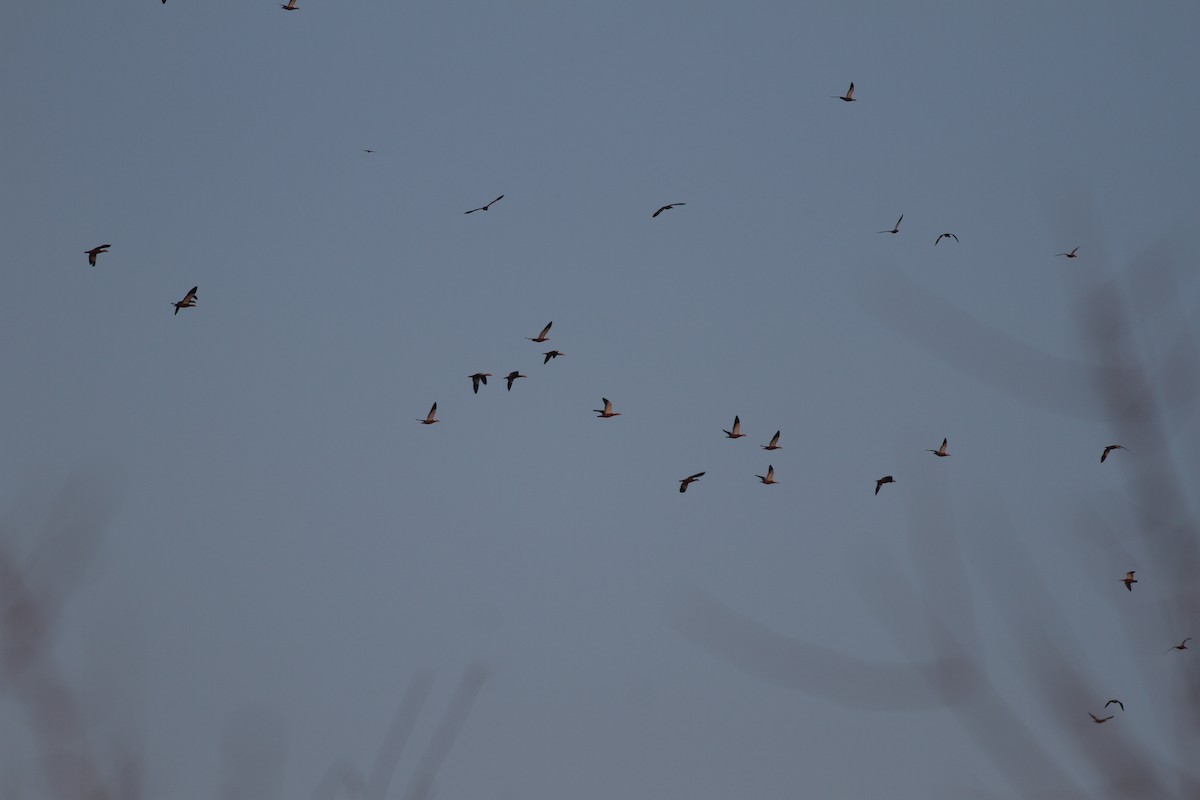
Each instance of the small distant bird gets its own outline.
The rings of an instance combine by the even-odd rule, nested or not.
[[[768,445],[760,445],[760,448],[766,450],[771,451],[781,449],[781,445],[777,444],[780,437],[780,431],[777,431],[770,441]]]
[[[947,232],[939,235],[935,241],[935,246],[944,238],[953,238],[958,244],[959,240],[955,234]]]
[[[1079,248],[1075,246],[1071,251],[1063,253],[1056,254],[1056,256],[1064,256],[1070,259],[1073,259],[1077,257],[1076,253]]]
[[[562,352],[557,350],[554,350],[543,353],[544,357],[544,364],[548,363],[552,359],[565,355],[566,354]]]
[[[463,213],[468,214],[473,213],[477,211],[488,211],[491,206],[500,200],[505,196],[502,194],[487,204],[480,207],[475,208]]]
[[[362,152],[370,154],[375,153],[376,151],[372,149],[362,149]]]
[[[950,455],[946,452],[948,440],[944,438],[939,449],[935,450],[927,449],[927,452],[930,452],[939,457],[946,457]]]
[[[1111,451],[1117,449],[1128,449],[1118,444],[1114,444],[1105,447],[1102,453],[1100,460],[1101,463],[1104,463],[1108,456]]]
[[[1127,572],[1125,578],[1121,580],[1125,584],[1128,591],[1132,592],[1132,584],[1139,581],[1132,576],[1136,573],[1132,570]]]
[[[875,491],[875,495],[879,495],[878,494],[882,485],[889,483],[896,483],[895,479],[890,475],[888,475],[881,478],[876,481]]]
[[[665,211],[672,209],[677,206],[682,206],[687,204],[684,202],[675,202],[663,206],[659,208],[652,214],[652,218],[655,218]]]
[[[728,430],[723,430],[727,437],[733,439],[740,438],[746,435],[741,432],[740,418],[735,414],[735,419],[733,424],[732,431]]]
[[[293,10],[297,10],[296,0],[290,0],[285,4],[280,5],[281,9],[289,11]]]
[[[541,343],[548,340],[547,334],[551,328],[552,324],[552,320],[543,328],[536,338],[532,337],[526,337],[530,342]]]
[[[1090,712],[1089,711],[1089,715],[1095,723],[1100,724],[1112,719],[1113,718],[1111,715],[1106,717],[1100,718]]]
[[[756,475],[757,478],[765,485],[777,484],[774,478],[773,466],[769,465],[767,476]]]
[[[599,414],[598,418],[609,418],[620,415],[620,413],[612,411],[612,403],[606,398],[602,398],[603,405],[603,409],[594,409],[594,411]]]
[[[848,102],[852,102],[856,99],[853,97],[855,86],[852,81],[847,92],[844,96],[830,96]]]
[[[174,314],[177,315],[179,310],[183,308],[196,307],[196,301],[198,286],[194,286],[185,296],[181,301],[172,304],[175,308]]]
[[[432,406],[426,418],[422,419],[417,419],[417,421],[424,425],[429,425],[440,421],[436,419],[437,403],[435,402]]]
[[[1187,642],[1193,638],[1189,636],[1177,645],[1171,646],[1168,650],[1163,652],[1170,652],[1170,650],[1185,650],[1189,649],[1187,646]]]
[[[679,481],[680,485],[679,491],[682,493],[686,492],[688,485],[698,480],[698,479],[706,474],[705,472],[699,472]]]
[[[507,390],[511,392],[512,385],[515,380],[521,378],[526,378],[527,376],[519,373],[518,371],[511,371],[505,378],[507,382]]]
[[[1105,703],[1105,709],[1110,705],[1115,703],[1119,706],[1122,711],[1125,711],[1122,700],[1117,699],[1111,699]]]
[[[98,254],[102,253],[106,253],[111,246],[111,244],[104,244],[84,252],[88,255],[89,266],[95,267]]]
[[[876,233],[886,233],[897,234],[899,231],[899,225],[902,220],[904,215],[902,214],[896,223],[893,229],[880,231]]]
[[[491,376],[491,373],[483,373],[476,373],[469,376],[471,378],[473,387],[473,392],[477,394],[480,384],[487,385],[487,377]]]

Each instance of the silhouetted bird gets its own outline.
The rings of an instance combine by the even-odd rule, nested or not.
[[[102,253],[106,253],[111,246],[111,244],[104,244],[84,252],[88,255],[88,261],[91,267],[95,267],[98,254]]]
[[[1185,650],[1189,649],[1186,643],[1192,639],[1192,637],[1186,637],[1183,641],[1176,645],[1171,646],[1168,650],[1163,652],[1170,652],[1170,650]]]
[[[687,204],[684,202],[675,202],[663,206],[659,208],[652,214],[652,218],[655,218],[660,215],[664,211],[672,209],[677,206],[682,206]]]
[[[492,205],[502,199],[505,196],[502,194],[487,204],[480,207],[475,208],[463,213],[468,214],[473,213],[477,211],[488,211]]]
[[[706,474],[705,472],[699,472],[679,481],[680,485],[679,491],[682,493],[686,492],[688,485],[698,480],[698,479]]]
[[[1139,581],[1132,576],[1136,573],[1132,570],[1127,572],[1125,578],[1121,580],[1126,586],[1127,590],[1131,592],[1132,590],[1132,584]]]
[[[1118,444],[1114,444],[1105,447],[1100,458],[1100,462],[1104,463],[1107,458],[1112,450],[1119,449],[1128,449]]]
[[[764,485],[768,485],[777,483],[774,478],[773,466],[769,465],[767,476],[755,475]]]
[[[760,448],[766,450],[771,451],[781,449],[781,445],[777,444],[780,437],[780,431],[777,431],[770,441],[768,445],[760,445]]]
[[[927,449],[927,452],[930,452],[939,457],[946,457],[950,455],[946,452],[948,440],[944,438],[939,449],[935,450]]]
[[[1113,718],[1111,715],[1106,717],[1100,718],[1090,712],[1089,711],[1089,715],[1095,723],[1100,724],[1112,719]]]
[[[1124,710],[1123,702],[1118,699],[1111,699],[1105,703],[1105,709],[1110,705],[1115,703],[1120,707],[1123,712]]]
[[[886,233],[897,234],[899,231],[899,225],[902,220],[904,215],[902,214],[896,223],[893,229],[880,231],[876,233]]]
[[[476,373],[469,376],[471,378],[473,387],[473,392],[477,394],[481,382],[485,386],[487,383],[487,377],[491,376],[491,373],[483,373]]]
[[[435,402],[432,406],[426,418],[416,420],[422,424],[427,425],[433,424],[439,421],[435,418],[437,410],[437,403]]]
[[[727,437],[733,439],[740,438],[746,436],[741,431],[740,418],[735,414],[735,419],[733,424],[732,431],[723,429],[723,431]]]
[[[955,234],[947,232],[939,235],[935,241],[935,246],[944,238],[953,238],[957,243],[959,242],[958,238]]]
[[[362,152],[366,153],[371,154],[375,153],[376,151],[372,149],[362,149]]]
[[[297,10],[296,4],[296,0],[290,0],[285,4],[280,5],[281,9],[289,11],[293,10]]]
[[[855,86],[852,81],[846,94],[842,96],[830,96],[848,102],[852,102],[856,99],[853,97]]]
[[[541,343],[548,340],[547,334],[551,328],[552,324],[552,320],[543,328],[536,338],[534,337],[524,337],[535,343]]]
[[[181,301],[173,303],[172,304],[175,308],[174,314],[177,315],[179,310],[183,308],[196,307],[196,301],[198,286],[195,286],[189,291]]]
[[[890,475],[888,475],[881,478],[876,481],[875,491],[875,495],[879,495],[878,494],[882,485],[889,483],[896,483],[895,479]]]
[[[544,357],[544,364],[548,363],[552,359],[565,355],[565,353],[555,350],[554,350],[543,353]]]
[[[606,398],[602,398],[603,405],[603,409],[593,409],[598,414],[598,418],[609,418],[620,415],[620,413],[612,411],[612,403]]]
[[[1063,253],[1056,254],[1056,256],[1064,256],[1070,259],[1073,259],[1077,257],[1076,253],[1079,248],[1075,246],[1071,251]]]
[[[524,378],[528,377],[516,371],[512,371],[504,378],[507,382],[507,390],[510,391],[515,380],[520,378]]]

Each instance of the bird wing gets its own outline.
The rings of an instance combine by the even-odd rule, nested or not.
[[[679,490],[680,493],[685,493],[690,482],[686,479],[680,481],[680,485]]]
[[[899,226],[904,217],[904,215],[902,214],[894,227],[894,229],[898,229]]]
[[[667,205],[659,208],[652,214],[652,218],[655,218],[660,215],[663,211],[668,210],[671,206]]]
[[[939,243],[941,239],[945,237],[946,234],[940,234],[935,241],[935,246]]]
[[[944,438],[940,448],[938,452],[944,455],[947,448],[948,438]]]
[[[955,234],[951,233],[949,235],[950,237],[955,239],[956,243],[960,241],[959,240],[957,236]]]
[[[740,433],[740,418],[735,414],[735,420],[733,425],[732,432],[735,436]]]
[[[1106,709],[1110,704],[1116,703],[1120,707],[1123,712],[1124,710],[1123,702],[1117,699],[1112,699],[1107,701],[1105,705]]]
[[[852,81],[846,95],[847,98],[853,98],[854,91],[856,87]]]
[[[875,494],[877,496],[883,483],[881,479],[876,481]]]
[[[484,208],[480,207],[479,208],[475,208],[468,211],[464,212],[464,214],[468,214],[473,213],[479,210],[484,210],[482,209]]]
[[[769,467],[767,475],[768,480],[773,480],[774,473],[773,470],[773,465],[769,465]]]
[[[780,433],[781,432],[777,431],[770,441],[768,446],[774,447],[777,443],[780,437]]]
[[[1134,574],[1135,574],[1135,571],[1128,571],[1126,574],[1126,579],[1132,579]]]
[[[436,414],[437,408],[437,403],[435,402],[432,406],[430,411],[426,418],[428,420],[433,420]]]
[[[552,325],[552,320],[542,329],[538,337],[543,339],[550,330]]]
[[[484,207],[485,209],[490,208],[490,206],[502,199],[503,199],[504,195],[502,194],[489,203]]]
[[[706,474],[703,470],[702,472],[694,474],[689,476],[688,480],[696,480]]]
[[[549,353],[544,353],[544,359],[543,364],[547,364],[551,357]]]

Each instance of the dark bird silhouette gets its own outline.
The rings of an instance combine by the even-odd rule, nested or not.
[[[280,8],[287,11],[297,10],[296,0],[287,0],[289,1],[285,4],[280,5]]]
[[[547,335],[553,324],[551,320],[541,331],[537,337],[526,337],[530,342],[541,343],[547,341],[548,337]]]
[[[686,492],[688,485],[698,480],[698,479],[706,474],[705,471],[688,476],[687,478],[679,480],[680,486],[679,491],[682,493]]]
[[[842,96],[830,96],[848,102],[852,102],[856,99],[853,97],[855,86],[852,81],[846,94]]]
[[[1132,576],[1136,573],[1132,570],[1127,572],[1125,578],[1121,580],[1125,584],[1128,591],[1132,592],[1132,584],[1139,581]]]
[[[606,398],[602,398],[603,405],[603,409],[593,409],[598,414],[598,418],[609,418],[620,415],[620,413],[612,411],[612,403]]]
[[[770,441],[768,445],[760,445],[760,448],[766,450],[771,451],[781,449],[781,445],[777,444],[780,437],[780,431],[777,431]]]
[[[740,418],[735,414],[735,419],[733,424],[732,431],[728,430],[723,430],[723,431],[727,437],[733,439],[740,438],[746,436],[741,431]]]
[[[903,219],[904,215],[902,214],[896,223],[893,229],[880,231],[876,233],[884,233],[897,234],[899,231],[899,227],[900,223]]]
[[[487,204],[480,207],[475,208],[463,213],[468,214],[473,213],[477,211],[488,211],[492,205],[493,205],[505,196],[502,194]]]
[[[939,235],[935,241],[935,246],[944,238],[953,238],[958,244],[959,240],[955,234],[947,232]]]
[[[1095,723],[1100,724],[1112,719],[1113,718],[1111,715],[1106,717],[1100,718],[1090,712],[1089,711],[1089,715]]]
[[[371,154],[375,153],[376,151],[372,149],[362,149],[362,152],[366,153]]]
[[[875,491],[875,495],[879,495],[878,494],[882,485],[889,483],[896,483],[895,479],[890,475],[888,475],[881,478],[876,481]]]
[[[543,353],[544,357],[544,364],[548,363],[552,359],[565,355],[566,354],[562,352],[557,350],[554,350]]]
[[[521,378],[526,378],[527,376],[519,373],[518,371],[512,371],[504,378],[507,382],[507,390],[510,391],[515,380]]]
[[[89,265],[93,267],[96,265],[97,256],[101,253],[106,253],[111,246],[111,244],[104,244],[84,252],[88,255]]]
[[[946,453],[948,441],[945,437],[939,449],[935,450],[929,449],[925,451],[930,452],[939,457],[947,457],[951,454]]]
[[[491,373],[483,373],[476,373],[469,376],[471,378],[473,387],[473,392],[477,394],[480,384],[487,385],[487,377],[491,376]]]
[[[769,465],[767,476],[755,475],[764,485],[776,484],[777,482],[774,478],[773,466]]]
[[[1105,447],[1100,458],[1100,463],[1104,463],[1112,450],[1121,449],[1128,449],[1118,444],[1114,444]]]
[[[196,307],[196,302],[198,286],[194,286],[185,296],[181,301],[173,303],[172,304],[175,308],[174,314],[177,315],[179,310],[183,308]]]
[[[1056,256],[1064,256],[1070,259],[1073,259],[1077,257],[1076,253],[1079,248],[1075,246],[1071,251],[1063,253],[1056,254]]]
[[[663,206],[659,208],[652,214],[652,218],[655,218],[665,211],[672,209],[677,206],[682,206],[687,204],[684,202],[675,202]]]
[[[1193,638],[1191,637],[1186,637],[1183,641],[1176,645],[1171,646],[1165,653],[1169,652],[1172,650],[1185,650],[1189,649],[1187,646],[1187,642]]]
[[[426,418],[422,419],[417,419],[417,421],[424,425],[429,425],[440,421],[436,419],[437,403],[435,402],[432,406]]]
[[[1115,703],[1119,706],[1122,711],[1125,711],[1122,700],[1117,699],[1111,699],[1105,703],[1105,709],[1110,705]]]

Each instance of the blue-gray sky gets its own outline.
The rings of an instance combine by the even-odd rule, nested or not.
[[[1197,743],[1195,666],[1167,646],[1200,631],[1194,588],[1195,527],[1155,491],[1165,473],[1195,486],[1194,351],[1198,288],[1192,273],[1200,127],[1195,4],[1013,3],[988,9],[953,3],[341,3],[307,0],[287,14],[270,0],[12,4],[0,13],[0,211],[5,237],[0,343],[5,382],[0,487],[4,551],[55,615],[41,668],[58,670],[79,704],[89,751],[111,787],[118,753],[133,752],[146,797],[308,797],[339,759],[367,773],[411,677],[434,676],[390,794],[402,796],[464,670],[482,664],[481,690],[436,776],[438,798],[459,798],[998,797],[1119,795],[1148,762],[1180,797],[1200,779],[1189,757]],[[16,798],[51,792],[25,678],[13,672],[0,687],[0,787]],[[911,665],[949,663],[971,688],[964,699]],[[1129,709],[1104,727],[1086,717],[1116,695]],[[1031,741],[1051,765],[1012,774]],[[1138,357],[1154,367],[1144,376],[1102,369]],[[1183,528],[1192,549],[1173,549],[1155,528]],[[199,304],[174,316],[170,305],[196,284]],[[676,481],[702,469],[708,474],[680,497]],[[603,395],[622,416],[594,419]],[[1128,568],[1142,579],[1131,594],[1118,582]],[[748,438],[723,438],[736,413]],[[473,396],[468,374],[496,375]],[[91,269],[83,250],[112,243]],[[417,425],[436,400],[441,423]],[[553,319],[549,343],[526,342]],[[1100,466],[1104,444],[1128,446]],[[778,428],[783,450],[759,450]],[[928,455],[947,436],[952,458]],[[462,214],[504,193],[488,213]],[[770,463],[780,484],[757,484]],[[510,369],[530,376],[504,391]],[[836,100],[854,80],[857,103]]]

